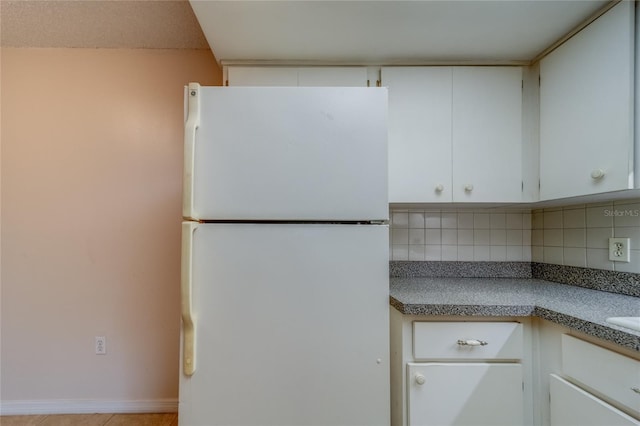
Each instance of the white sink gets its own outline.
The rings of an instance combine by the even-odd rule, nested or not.
[[[606,322],[623,327],[635,330],[640,332],[640,317],[612,317],[606,319]]]

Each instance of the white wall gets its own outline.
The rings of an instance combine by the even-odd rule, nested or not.
[[[2,128],[1,187],[2,264],[1,277],[1,402],[71,399],[123,401],[142,400],[176,400],[178,391],[179,353],[179,294],[183,101],[183,85],[193,80],[205,85],[220,85],[221,73],[210,51],[73,49],[1,49]],[[107,337],[107,356],[94,355],[94,337],[98,335]]]

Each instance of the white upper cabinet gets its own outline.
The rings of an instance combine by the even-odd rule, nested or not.
[[[453,72],[453,199],[457,202],[522,202],[522,69],[518,67],[454,67]]]
[[[389,198],[391,203],[466,202],[516,202],[527,201],[522,199],[522,69],[518,67],[384,67],[382,71],[382,85],[389,88]]]
[[[363,87],[367,87],[367,67],[294,67],[256,66],[227,66],[226,71],[226,80],[229,86],[304,86]]]
[[[319,86],[348,87],[367,87],[367,67],[302,67],[298,69],[298,86]]]
[[[231,86],[298,86],[298,70],[294,67],[262,67],[240,66],[235,66],[231,67],[227,67],[226,85]]]
[[[389,114],[388,118],[389,134],[389,202],[394,203],[437,202],[450,202],[452,198],[451,176],[452,172],[451,152],[452,94],[452,67],[384,67],[381,72],[383,85],[389,88]]]
[[[540,198],[543,200],[628,189],[633,187],[633,126],[634,54],[633,50],[634,26],[634,2],[624,1],[617,5],[543,59],[540,63]]]

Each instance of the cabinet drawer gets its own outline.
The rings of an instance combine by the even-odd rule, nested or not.
[[[550,422],[551,426],[600,426],[604,425],[619,426],[639,426],[640,422],[632,418],[619,410],[557,376],[552,374],[550,377]]]
[[[562,365],[563,373],[613,401],[620,404],[640,417],[640,394],[634,389],[640,389],[640,361],[625,356],[568,335],[562,335]]]
[[[522,358],[523,348],[523,337],[522,324],[515,322],[414,322],[413,326],[414,338],[414,356],[416,360],[433,359],[518,359]],[[479,342],[486,343],[481,345],[472,345]]]

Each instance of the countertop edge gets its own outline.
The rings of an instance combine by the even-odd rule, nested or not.
[[[599,324],[547,308],[535,305],[470,305],[448,304],[411,304],[403,303],[390,295],[390,305],[404,315],[443,316],[449,315],[454,316],[486,317],[490,316],[501,317],[533,317],[546,320],[616,344],[629,349],[640,352],[640,336],[624,330],[620,327]]]
[[[403,314],[412,315],[443,315],[466,316],[506,316],[525,317],[532,316],[536,308],[536,305],[475,305],[453,304],[409,304],[400,302],[392,296],[390,296],[390,304]]]

